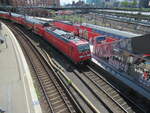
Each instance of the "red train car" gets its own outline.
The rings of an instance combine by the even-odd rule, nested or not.
[[[9,19],[10,16],[8,12],[0,11],[0,18],[7,19]]]
[[[48,22],[37,19],[30,17],[26,17],[25,20],[25,24],[28,28],[33,30],[33,32],[41,36],[44,36],[45,28],[45,27],[49,26],[49,23]]]
[[[93,31],[92,28],[91,28],[77,24],[73,24],[69,22],[63,21],[65,22],[59,21],[55,21],[57,22],[53,22],[53,25],[58,28],[66,31],[74,33],[76,35],[78,35],[83,38],[89,40],[92,38],[94,38],[98,36],[100,36],[100,34]]]
[[[87,41],[82,39],[78,36],[75,36],[74,34],[67,32],[63,30],[57,29],[53,27],[50,27],[48,23],[45,21],[40,20],[28,17],[28,18],[25,19],[26,23],[26,25],[36,33],[41,36],[45,39],[60,51],[64,54],[76,64],[79,63],[89,60],[91,57],[91,55],[89,45]]]
[[[92,29],[85,26],[80,25],[78,28],[79,30],[79,35],[88,40],[90,40],[96,37],[100,36],[100,34],[93,31]]]
[[[34,19],[28,16],[26,16],[25,19],[25,25],[28,29],[33,30],[34,28],[34,24],[37,23],[36,19]]]
[[[78,34],[79,32],[77,28],[77,26],[75,26],[71,23],[66,21],[63,22],[59,21],[55,21],[51,23],[56,27],[65,31],[72,32],[75,34]]]
[[[8,16],[10,16],[10,17],[6,19],[9,19],[19,24],[23,25],[32,30],[39,35],[43,36],[43,38],[53,45],[55,47],[65,55],[76,64],[78,63],[82,63],[89,60],[91,58],[91,54],[89,44],[86,40],[80,38],[80,37],[73,34],[65,31],[63,30],[57,29],[53,27],[49,27],[49,25],[44,21],[43,21],[36,19],[32,18],[28,16],[24,18],[21,15],[13,14]],[[24,21],[22,24],[21,21]],[[22,20],[23,19],[25,20]]]
[[[11,20],[16,23],[23,24],[24,25],[25,24],[25,20],[23,15],[18,14],[14,13],[10,13],[10,20]]]
[[[91,57],[90,49],[89,46],[88,42],[84,40],[79,38],[79,37],[74,35],[71,33],[66,32],[62,30],[50,27],[49,27],[45,29],[46,31],[44,35],[44,38],[54,46],[58,49],[76,64],[79,63],[89,60]]]

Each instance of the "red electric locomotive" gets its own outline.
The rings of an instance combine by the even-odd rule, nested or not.
[[[76,64],[79,63],[89,60],[91,57],[91,55],[89,45],[87,41],[83,39],[82,40],[79,36],[75,36],[74,34],[58,29],[54,28],[55,27],[50,27],[48,23],[45,21],[40,20],[29,17],[28,16],[25,20],[28,27],[32,28],[33,31],[39,35],[43,36],[43,38],[47,40],[50,43],[64,54]]]
[[[79,37],[74,35],[71,33],[66,32],[62,30],[51,27],[47,27],[49,28],[45,28],[46,31],[44,35],[44,38],[54,46],[58,49],[70,59],[76,64],[79,63],[89,60],[91,57],[91,55],[89,45],[87,41],[79,38]]]

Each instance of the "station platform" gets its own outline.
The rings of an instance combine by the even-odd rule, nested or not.
[[[36,93],[28,66],[20,46],[12,32],[9,29],[4,23],[0,22],[0,110],[6,111],[4,112],[7,113],[42,113],[42,112]]]
[[[91,59],[94,64],[96,64],[96,65],[110,73],[110,74],[116,78],[121,81],[135,91],[139,93],[138,94],[142,95],[143,96],[149,100],[150,100],[150,92],[149,88],[150,86],[146,87],[145,87],[141,84],[133,79],[133,78],[128,76],[124,73],[121,72],[110,65],[104,61],[93,54],[93,45],[90,45],[90,49],[92,54],[92,59]]]

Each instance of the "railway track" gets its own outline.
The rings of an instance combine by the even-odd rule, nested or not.
[[[92,92],[95,93],[96,97],[102,101],[103,101],[104,105],[109,107],[112,112],[119,113],[146,113],[146,112],[142,107],[138,105],[129,98],[124,95],[117,89],[113,86],[105,79],[98,73],[93,70],[90,66],[86,66],[86,71],[80,70],[82,69],[75,70],[74,72],[87,86],[88,84],[89,90],[90,88]],[[77,71],[79,70],[79,72]]]
[[[72,104],[73,102],[68,96],[66,93],[66,90],[61,87],[62,85],[57,81],[55,77],[57,75],[53,75],[56,74],[50,69],[48,65],[35,48],[32,43],[28,40],[26,35],[15,27],[13,25],[13,27],[9,24],[10,29],[11,29],[19,41],[29,59],[36,74],[40,85],[42,90],[45,97],[45,99],[49,107],[49,108],[48,112],[55,113],[75,113],[82,112],[77,107]]]
[[[97,95],[97,98],[101,99],[104,103],[105,104],[109,107],[111,111],[117,113],[117,112],[119,113],[123,112],[128,113],[135,113],[133,112],[142,113],[147,113],[141,108],[139,108],[141,107],[137,105],[133,105],[135,104],[134,102],[130,102],[125,99],[126,98],[121,96],[123,95],[117,90],[113,88],[115,87],[111,86],[112,85],[106,82],[108,81],[101,79],[103,78],[99,78],[100,75],[94,72],[94,71],[91,67],[87,67],[89,71],[82,71],[81,69],[79,73],[78,71],[78,77],[79,75],[81,79],[86,83],[88,82],[89,87],[91,87],[91,91],[92,89],[94,93],[95,92],[93,87],[93,90],[91,86],[92,83],[95,88],[96,88],[97,94],[94,95]],[[98,91],[100,91],[100,90],[107,96],[105,96],[106,98],[104,99],[100,98],[99,96],[100,96]],[[85,79],[81,78],[81,76],[82,76],[87,79]],[[108,103],[108,100],[111,102],[113,103]],[[109,98],[107,101],[106,97],[107,99],[109,96]],[[89,81],[84,81],[87,80]],[[77,73],[76,74],[77,76]]]
[[[118,113],[122,112],[129,113],[135,113],[133,112],[140,113],[146,113],[146,111],[141,107],[134,102],[129,98],[128,98],[124,95],[118,90],[114,87],[106,80],[103,79],[105,78],[101,78],[101,75],[100,75],[93,70],[90,66],[85,67],[88,68],[89,72],[84,71],[80,73],[78,73],[78,76],[82,77],[81,76],[83,75],[87,77],[97,88],[97,89],[102,91],[107,97],[107,98],[111,98],[108,100],[112,101],[112,104],[109,103],[108,107],[107,105],[108,104],[104,102],[104,106],[108,109],[110,109],[110,112],[114,112],[118,111]],[[101,98],[98,97],[101,102]],[[87,87],[89,87],[91,86],[88,84],[86,84],[90,86]],[[104,101],[106,101],[105,99]]]

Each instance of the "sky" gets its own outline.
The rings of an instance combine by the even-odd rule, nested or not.
[[[80,0],[60,0],[61,4],[62,5],[69,4],[67,3],[72,3],[72,1],[75,1],[76,2]],[[120,1],[124,1],[122,0],[117,0]],[[82,0],[85,1],[87,0]]]
[[[72,1],[76,1],[75,2],[80,0],[60,0],[61,4],[62,5],[70,3],[72,3]]]

